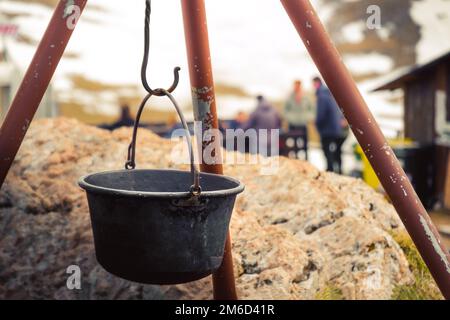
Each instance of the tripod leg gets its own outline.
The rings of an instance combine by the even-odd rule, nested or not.
[[[0,130],[0,148],[1,152],[0,167],[0,188],[3,183],[24,138],[28,128],[53,76],[77,22],[88,0],[76,0],[71,3],[68,1],[60,0],[58,5],[55,10],[52,18],[25,75],[13,101],[10,107]]]
[[[341,108],[357,139],[378,176],[384,188],[427,265],[445,298],[450,299],[450,257],[441,241],[440,236],[419,199],[404,171],[380,129],[345,65],[311,4],[309,0],[281,0],[281,2],[338,104]]]
[[[202,122],[202,146],[210,148],[213,143],[214,158],[221,160],[221,142],[213,137],[207,137],[203,136],[203,132],[211,129],[218,129],[218,121],[216,109],[216,104],[209,45],[205,6],[204,0],[181,0],[182,7],[186,42],[194,110],[196,121]],[[235,286],[235,281],[233,271],[233,263],[231,249],[231,242],[229,234],[228,235],[222,266],[213,276],[214,298],[218,300],[236,300],[237,296]],[[222,161],[212,165],[201,161],[201,171],[210,173],[223,174]]]

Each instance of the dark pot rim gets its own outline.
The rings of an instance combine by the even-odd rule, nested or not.
[[[93,176],[97,175],[124,172],[130,172],[130,170],[121,169],[123,170],[112,170],[85,175],[79,179],[78,184],[80,187],[88,192],[98,194],[124,196],[142,198],[186,198],[191,196],[191,194],[188,190],[185,192],[160,192],[138,191],[101,187],[87,182],[87,179]],[[200,178],[205,176],[214,177],[230,181],[236,184],[236,187],[228,189],[209,191],[202,191],[200,197],[223,197],[236,195],[244,191],[245,187],[239,180],[223,175],[200,172]],[[190,174],[190,172],[186,171],[170,169],[135,169],[134,172],[164,172]]]

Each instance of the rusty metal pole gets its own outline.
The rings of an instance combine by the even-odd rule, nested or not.
[[[0,188],[4,181],[23,140],[30,124],[47,88],[61,58],[81,14],[88,0],[75,0],[73,1],[61,0],[56,8],[45,33],[30,64],[21,84],[6,116],[0,131]]]
[[[221,152],[221,142],[213,136],[203,135],[205,131],[212,129],[218,129],[218,121],[216,109],[216,103],[209,45],[205,5],[204,0],[181,0],[188,60],[195,120],[202,123],[202,155],[204,149],[208,147],[214,152],[213,157],[217,159],[222,159]],[[213,276],[214,298],[217,300],[236,300],[237,296],[235,286],[235,281],[233,271],[233,266],[230,235],[228,234],[222,266]],[[223,174],[222,161],[213,164],[202,162],[200,165],[201,171],[218,174]]]
[[[384,188],[391,199],[399,215],[417,247],[445,298],[450,300],[450,263],[449,255],[441,241],[439,234],[429,217],[396,157],[386,140],[358,89],[351,75],[345,66],[338,52],[311,4],[309,0],[281,0],[281,2],[328,86],[347,119],[357,139],[378,176]]]

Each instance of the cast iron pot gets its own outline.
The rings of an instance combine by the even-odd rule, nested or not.
[[[203,278],[211,274],[220,267],[232,212],[236,197],[245,187],[236,179],[220,175],[199,173],[195,165],[190,134],[185,120],[173,97],[165,91],[175,106],[185,129],[190,153],[191,171],[163,170],[135,170],[135,151],[137,131],[141,114],[149,95],[144,100],[139,109],[134,128],[132,141],[128,150],[128,159],[125,170],[111,171],[91,174],[81,178],[78,183],[87,193],[97,260],[108,272],[125,279],[141,283],[154,284],[173,284],[189,282]]]

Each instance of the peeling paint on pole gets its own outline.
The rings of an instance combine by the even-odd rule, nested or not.
[[[208,87],[206,86],[201,88],[196,88],[194,87],[191,89],[195,120],[204,122],[206,119],[210,118],[211,108],[212,105],[215,101],[213,87]],[[211,126],[208,126],[204,128],[207,130],[211,128]],[[203,124],[208,124],[208,122]]]
[[[63,15],[63,19],[67,18],[68,16],[72,14],[72,9],[74,5],[74,0],[66,0],[66,3]]]
[[[424,229],[424,230],[433,246],[436,252],[441,258],[442,262],[445,264],[447,272],[448,273],[450,274],[450,264],[446,257],[446,254],[442,249],[440,240],[437,239],[435,235],[431,229],[429,225],[430,224],[423,216],[419,214],[419,216],[420,222]]]
[[[70,30],[74,30],[74,29],[78,22],[81,15],[82,10],[79,5],[75,4],[75,0],[67,0],[66,3],[65,8],[63,12],[63,19],[66,19],[66,27]],[[85,5],[87,0],[84,0],[83,6]]]
[[[194,115],[196,121],[200,121],[202,125],[201,128],[197,134],[197,141],[201,141],[199,151],[201,155],[202,163],[205,163],[205,157],[207,157],[206,164],[213,165],[220,163],[221,151],[220,153],[221,144],[217,143],[214,129],[217,129],[217,118],[215,115],[215,101],[214,88],[211,86],[206,86],[201,88],[192,87],[192,96]],[[205,155],[205,149],[208,149],[209,154]]]

